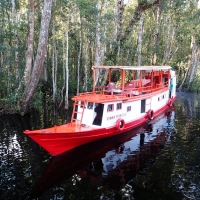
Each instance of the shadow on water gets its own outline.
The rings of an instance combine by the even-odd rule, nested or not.
[[[175,200],[200,199],[200,95],[196,94],[179,92],[175,104],[176,108],[169,116],[161,115],[152,121],[150,126],[142,126],[118,136],[91,143],[72,150],[56,157],[52,157],[35,143],[23,134],[23,130],[28,129],[33,129],[51,125],[53,122],[43,118],[34,113],[29,116],[22,117],[14,116],[0,118],[0,186],[0,195],[1,199],[71,199],[77,200],[81,199],[94,200],[105,199],[109,200],[113,199],[160,200],[170,199]],[[57,120],[59,125],[64,122],[64,118]],[[50,115],[48,119],[54,119]]]

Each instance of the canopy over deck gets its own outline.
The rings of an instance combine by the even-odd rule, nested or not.
[[[164,70],[170,70],[171,68],[171,66],[93,66],[92,69],[114,69],[118,70],[122,69],[127,70],[151,70],[155,71]]]

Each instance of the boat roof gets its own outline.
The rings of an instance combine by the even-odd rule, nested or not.
[[[114,69],[118,70],[116,69],[132,70],[152,70],[156,71],[163,70],[170,70],[171,68],[171,66],[93,66],[92,69]]]

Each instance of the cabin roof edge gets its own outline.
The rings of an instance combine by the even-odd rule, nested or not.
[[[169,70],[173,68],[170,66],[157,66],[151,65],[153,66],[92,66],[92,69],[117,69],[132,70],[155,70],[153,71],[162,70]]]

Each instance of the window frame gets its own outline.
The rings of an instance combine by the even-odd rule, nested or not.
[[[107,112],[113,112],[114,110],[114,104],[108,104],[107,108]],[[112,109],[109,109],[110,105]]]
[[[121,110],[122,108],[122,103],[117,103],[116,106],[116,110]],[[118,108],[118,105],[120,105],[120,108]]]
[[[87,102],[87,109],[92,110],[94,106],[94,102]]]
[[[131,110],[131,106],[127,106],[127,112],[130,112]],[[130,109],[129,110],[129,108],[130,108]]]

